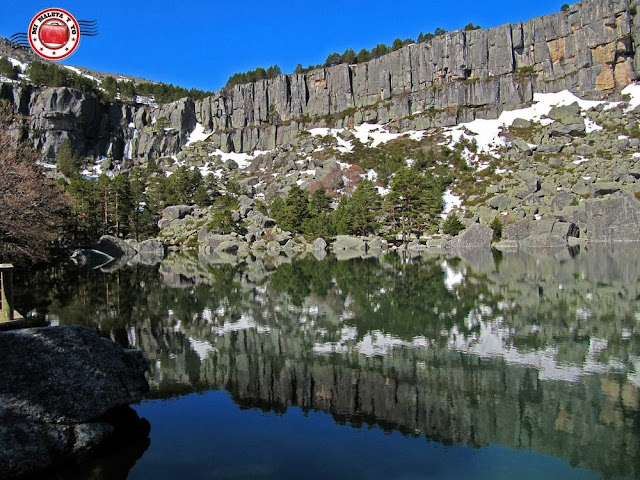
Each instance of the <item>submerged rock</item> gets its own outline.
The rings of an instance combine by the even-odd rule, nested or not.
[[[149,387],[144,376],[149,364],[140,351],[124,349],[112,341],[102,338],[89,328],[78,326],[27,329],[0,333],[0,458],[0,478],[11,478],[32,474],[70,460],[85,456],[108,440],[116,429],[117,417],[114,412],[140,400]]]

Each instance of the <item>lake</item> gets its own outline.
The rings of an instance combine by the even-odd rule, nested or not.
[[[296,478],[464,479],[538,478],[640,478],[640,244],[524,253],[466,251],[455,257],[432,255],[411,258],[397,255],[339,261],[332,257],[254,258],[235,266],[211,257],[173,253],[158,266],[125,266],[120,269],[83,271],[58,267],[37,273],[17,286],[17,310],[59,324],[85,324],[125,346],[141,349],[151,361],[149,397],[133,408],[152,425],[149,441],[136,440],[82,467],[62,472],[63,478],[129,479]]]

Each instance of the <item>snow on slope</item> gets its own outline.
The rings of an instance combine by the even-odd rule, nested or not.
[[[63,67],[67,68],[67,69],[72,71],[77,74],[96,82],[96,83],[101,84],[100,80],[93,76],[88,74],[83,73],[81,70],[75,67],[66,65],[63,65]]]
[[[16,66],[18,66],[23,73],[24,73],[28,65],[25,63],[21,62],[18,60],[11,57],[7,57],[7,58],[11,64],[15,67]]]
[[[625,108],[625,113],[634,110],[640,103],[640,84],[633,83],[624,88],[621,93],[624,95],[629,95],[630,99],[629,104],[627,108]]]
[[[185,145],[186,146],[198,141],[204,141],[209,137],[210,133],[205,133],[205,128],[201,123],[196,123],[194,130],[190,134]]]
[[[328,135],[334,137],[338,144],[337,150],[342,153],[350,153],[353,149],[353,145],[351,141],[342,138],[338,135],[346,130],[343,129],[319,128],[315,128],[308,131],[314,136],[321,136],[323,137]]]
[[[447,130],[445,134],[451,138],[452,144],[457,143],[463,138],[476,141],[480,152],[487,153],[493,153],[495,149],[505,145],[505,140],[499,135],[504,128],[511,126],[516,119],[523,119],[547,125],[553,123],[551,119],[543,118],[543,116],[548,115],[554,106],[566,106],[577,102],[581,109],[587,110],[608,102],[584,100],[565,90],[557,93],[534,94],[534,104],[530,107],[502,112],[498,119],[489,120],[485,119],[477,119],[471,122],[460,124]],[[638,90],[638,101],[640,104],[640,90]],[[597,126],[589,125],[593,129],[597,129]],[[472,133],[466,133],[465,129]]]

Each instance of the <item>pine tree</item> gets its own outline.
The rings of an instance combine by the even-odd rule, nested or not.
[[[334,66],[339,64],[341,60],[341,55],[337,53],[333,53],[329,55],[325,61],[324,65],[325,67],[329,67]]]
[[[371,59],[371,52],[363,47],[357,55],[356,58],[357,63],[360,63],[368,61]]]
[[[111,179],[104,174],[101,174],[98,178],[96,187],[98,208],[96,213],[99,213],[101,235],[110,234],[110,227],[113,223],[113,209],[111,193]]]
[[[442,228],[442,232],[445,234],[455,236],[466,227],[460,220],[457,214],[453,213],[446,218],[443,222]]]
[[[302,225],[309,217],[309,203],[306,192],[301,189],[298,185],[295,185],[290,188],[287,198],[285,199],[285,203],[283,220],[281,227],[286,230],[298,233],[302,232]]]
[[[113,217],[114,224],[112,228],[117,237],[127,237],[129,233],[131,219],[134,215],[134,205],[129,180],[123,175],[118,175],[111,181],[111,201],[114,210]]]
[[[107,76],[102,80],[101,85],[109,99],[114,99],[116,96],[118,88],[117,82],[113,76]]]
[[[356,55],[354,50],[350,48],[345,50],[345,51],[342,55],[340,61],[340,63],[352,64],[356,63]]]
[[[330,206],[331,200],[326,194],[325,189],[318,189],[312,194],[311,199],[309,203],[309,213],[311,217],[314,217],[327,212],[330,210]]]
[[[385,199],[387,212],[393,223],[403,233],[403,240],[410,233],[420,234],[431,220],[442,211],[442,187],[436,179],[429,173],[422,174],[402,166],[396,173],[391,183],[391,190]]]
[[[376,188],[372,182],[367,179],[359,183],[354,193],[348,203],[348,211],[352,219],[349,233],[359,235],[373,234],[379,226],[378,218],[380,214],[381,204],[382,200]]]
[[[69,179],[80,176],[79,175],[80,160],[75,156],[69,139],[65,139],[60,146],[56,155],[56,169]]]

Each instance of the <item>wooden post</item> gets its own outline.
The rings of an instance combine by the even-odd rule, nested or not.
[[[13,270],[14,268],[12,264],[0,264],[0,322],[4,322],[13,321],[14,317],[13,300]]]

